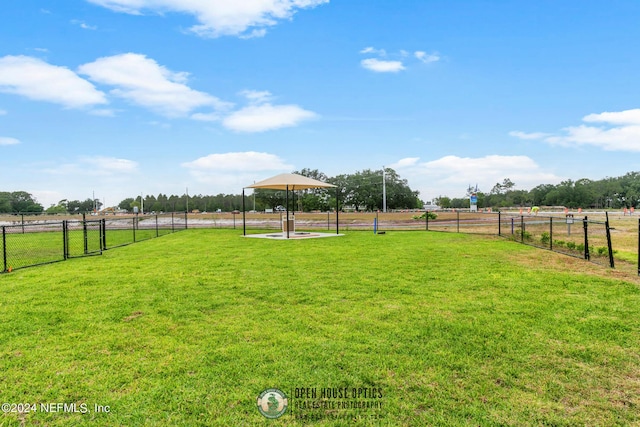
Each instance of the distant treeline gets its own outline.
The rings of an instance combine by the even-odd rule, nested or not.
[[[317,170],[303,169],[294,173],[324,182],[332,183],[338,187],[338,192],[334,189],[313,189],[298,191],[290,195],[290,209],[301,211],[328,211],[336,208],[336,196],[339,197],[339,205],[341,209],[347,206],[356,210],[374,210],[383,208],[383,170],[363,170],[355,173],[330,177]],[[146,212],[155,211],[194,211],[207,212],[240,210],[243,206],[241,194],[196,195],[182,196],[159,194],[158,196],[146,195],[141,203],[141,197],[125,199],[119,203],[118,208],[129,211],[136,206]],[[400,178],[392,168],[384,168],[386,202],[388,209],[413,209],[421,207],[422,203],[418,197],[418,192],[410,189],[406,180]],[[246,210],[264,211],[266,209],[273,209],[286,204],[286,195],[284,190],[267,190],[259,189],[246,196],[244,206]]]
[[[487,207],[496,208],[514,206],[564,206],[570,208],[620,209],[640,206],[640,172],[629,172],[623,176],[598,180],[582,179],[576,181],[566,180],[556,185],[548,184],[541,184],[530,190],[514,190],[515,184],[507,177],[502,183],[498,183],[487,193],[477,190],[478,207]],[[443,195],[433,201],[442,208],[468,208],[470,204],[469,197],[463,198],[450,198]],[[467,190],[468,195],[475,191],[472,187]]]
[[[468,188],[466,198],[452,198],[442,195],[433,202],[443,208],[468,208],[470,204],[469,195],[476,192],[479,208],[495,208],[515,206],[562,206],[573,208],[621,209],[640,206],[640,172],[629,172],[623,176],[598,180],[582,179],[576,181],[568,180],[555,185],[541,184],[530,190],[517,190],[514,183],[508,178],[496,184],[489,192]],[[374,210],[383,208],[383,170],[365,170],[350,174],[329,177],[317,170],[303,169],[295,173],[337,185],[339,189],[315,189],[296,192],[290,207],[302,211],[325,211],[335,209],[337,193],[340,209],[347,207],[357,210]],[[176,212],[197,210],[201,212],[229,211],[242,209],[242,194],[194,195],[159,195],[123,199],[117,206],[121,210],[132,211],[135,206],[147,212]],[[65,199],[45,210],[27,191],[0,192],[0,213],[74,213],[91,212],[102,208],[102,202],[89,198],[83,201]],[[423,204],[418,195],[393,169],[384,168],[386,203],[388,209],[409,209],[422,208]],[[285,204],[285,192],[274,190],[256,190],[254,194],[245,196],[245,209],[262,211]]]

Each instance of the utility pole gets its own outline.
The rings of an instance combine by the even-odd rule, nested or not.
[[[382,175],[383,177],[383,212],[387,213],[386,196],[386,181],[385,170],[385,166],[383,165]]]
[[[144,203],[143,194],[141,191],[141,214],[144,214]]]

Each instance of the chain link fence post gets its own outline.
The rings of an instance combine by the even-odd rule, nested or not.
[[[2,226],[2,237],[3,257],[3,272],[7,272],[7,260],[6,239],[6,230],[5,226]]]
[[[589,260],[590,260],[590,255],[588,237],[588,219],[586,215],[583,220],[584,234],[584,259]]]
[[[104,217],[101,222],[101,236],[102,246],[102,250],[106,250],[107,249],[106,236],[106,220]]]
[[[69,252],[68,231],[68,224],[67,220],[63,220],[62,225],[63,248],[63,260],[67,260],[69,256]]]
[[[84,254],[87,255],[88,253],[88,245],[87,230],[86,215],[84,212],[82,215],[83,235],[83,244]]]
[[[606,234],[608,249],[610,266],[611,268],[615,268],[613,253],[612,244],[611,240],[610,225],[608,216],[608,212],[606,212],[606,219],[605,224],[606,230]]]

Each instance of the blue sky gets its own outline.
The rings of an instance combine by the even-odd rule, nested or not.
[[[598,179],[640,169],[640,24],[640,1],[506,1],[153,0],[3,0],[0,16],[0,191],[28,190],[46,207],[63,199],[99,198],[108,206],[138,194],[196,194],[241,193],[242,187],[276,174],[305,168],[318,169],[330,176],[366,169],[394,168],[425,201],[441,195],[462,198],[469,183],[488,193],[495,183],[510,177],[518,190],[578,178]]]

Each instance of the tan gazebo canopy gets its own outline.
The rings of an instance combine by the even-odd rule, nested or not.
[[[245,187],[245,188],[260,189],[286,190],[286,216],[287,224],[289,223],[289,190],[293,191],[316,188],[336,188],[336,233],[339,234],[338,211],[338,201],[337,186],[297,174],[289,173],[283,173]],[[243,190],[243,234],[246,235],[244,196],[244,187]],[[289,226],[287,225],[287,238],[289,238]]]
[[[284,173],[253,184],[244,188],[259,188],[266,189],[289,190],[298,190],[316,188],[332,188],[337,186],[300,175],[289,173]]]

